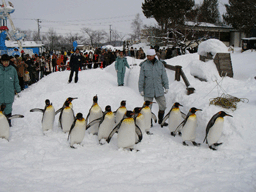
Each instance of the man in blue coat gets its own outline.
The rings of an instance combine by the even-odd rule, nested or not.
[[[12,113],[12,105],[14,101],[15,92],[19,93],[20,91],[21,93],[21,88],[19,84],[19,81],[16,69],[11,65],[9,65],[10,58],[9,57],[7,54],[5,54],[1,56],[0,73],[0,105],[5,104],[6,106],[4,112],[7,117],[10,117]],[[9,123],[11,127],[11,120],[9,120]]]
[[[82,63],[82,57],[78,48],[77,50],[76,48],[75,53],[72,54],[70,59],[70,63],[69,64],[71,72],[70,71],[69,81],[67,82],[71,83],[73,77],[74,71],[75,73],[75,83],[79,82],[78,81],[78,74],[79,66],[81,69]]]
[[[158,123],[161,124],[163,119],[166,107],[166,100],[164,94],[168,93],[169,85],[168,78],[166,72],[164,65],[164,64],[155,57],[156,53],[154,49],[149,49],[147,52],[147,59],[143,62],[140,64],[141,70],[140,68],[139,83],[138,81],[140,95],[144,96],[144,101],[151,101],[155,98],[159,106],[158,119]],[[164,125],[165,127],[169,124],[165,123]]]
[[[124,57],[123,52],[124,51],[120,51],[115,63],[115,68],[117,72],[117,76],[118,86],[123,86],[124,84],[124,79],[125,75],[126,67],[129,68],[130,68],[126,58]]]

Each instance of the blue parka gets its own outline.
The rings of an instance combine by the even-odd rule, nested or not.
[[[154,63],[148,60],[146,60],[140,64],[140,72],[138,85],[139,87],[139,92],[144,92],[144,97],[156,97],[163,96],[164,94],[164,88],[169,90],[169,84],[168,79],[164,65],[161,61],[160,61],[156,59],[155,58]]]
[[[21,92],[21,88],[19,84],[19,81],[16,69],[12,66],[10,65],[6,67],[4,67],[1,63],[0,65],[0,103],[13,103],[15,94],[15,90],[17,93]]]
[[[130,68],[126,58],[125,57],[121,58],[122,57],[117,57],[116,60],[115,65],[115,69],[116,69],[118,73],[125,73],[126,69],[126,67]]]

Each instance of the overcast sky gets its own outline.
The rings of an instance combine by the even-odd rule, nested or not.
[[[37,19],[41,19],[40,27],[41,34],[47,33],[51,27],[58,33],[64,35],[68,33],[81,33],[81,28],[87,27],[93,29],[102,29],[109,33],[110,28],[116,30],[124,35],[131,33],[131,22],[139,12],[143,24],[152,25],[155,23],[155,19],[147,19],[142,12],[141,6],[144,0],[69,0],[71,1],[63,0],[10,0],[14,6],[15,12],[11,14],[15,27],[24,30],[28,30],[37,31]],[[228,0],[221,0],[219,4],[221,13],[225,10],[224,3],[228,3]],[[204,0],[196,0],[195,3],[200,3]],[[11,28],[8,23],[8,27]]]

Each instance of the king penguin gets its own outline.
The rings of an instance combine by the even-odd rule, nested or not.
[[[221,136],[223,128],[224,121],[224,117],[227,116],[234,117],[228,114],[223,111],[221,111],[213,115],[213,116],[208,123],[206,129],[206,133],[205,138],[203,142],[205,142],[205,140],[211,150],[216,150],[215,146],[216,147],[222,144],[223,143],[217,143],[219,139]]]
[[[8,141],[9,141],[10,133],[10,129],[8,119],[21,118],[25,117],[22,115],[12,115],[8,117],[6,117],[5,113],[4,115],[4,110],[6,106],[7,105],[3,104],[1,105],[0,114],[0,138],[4,138]]]
[[[96,119],[101,118],[103,114],[102,110],[98,104],[98,99],[97,95],[93,97],[93,103],[90,109],[89,110],[88,114],[86,118],[86,126],[91,122]],[[96,124],[92,125],[89,132],[92,134],[96,135],[98,134],[99,124],[100,123],[94,123]]]
[[[105,108],[105,113],[104,111],[103,116],[97,119],[96,119],[87,125],[86,128],[87,129],[94,124],[98,124],[99,125],[98,134],[98,139],[100,144],[104,144],[104,139],[105,141],[108,137],[110,133],[113,129],[115,125],[115,116],[113,112],[111,110],[111,106],[107,105]]]
[[[74,112],[72,108],[73,107],[70,107],[71,100],[69,100],[67,99],[64,104],[63,107],[58,110],[57,110],[55,114],[59,113],[60,111],[59,122],[60,126],[64,133],[69,132],[72,124],[75,119]]]
[[[152,112],[151,111],[150,105],[154,102],[149,101],[145,101],[140,113],[144,116],[144,126],[145,124],[144,128],[146,133],[150,135],[151,135],[153,134],[149,131],[150,129],[152,124],[151,122],[152,118],[153,118],[156,124],[157,120],[156,115]]]
[[[42,127],[43,131],[45,131],[52,130],[53,128],[54,121],[55,117],[55,110],[51,103],[49,99],[46,99],[45,102],[45,107],[44,109],[36,108],[30,110],[30,112],[41,112],[43,113],[42,122]]]
[[[161,126],[162,128],[164,123],[168,118],[168,127],[170,131],[171,135],[175,135],[173,133],[181,122],[183,121],[186,116],[185,114],[180,111],[179,107],[183,105],[179,104],[181,103],[175,102],[170,110],[163,119],[162,124],[161,122]],[[180,135],[180,132],[179,133]]]
[[[203,111],[200,109],[198,109],[194,107],[192,107],[189,111],[184,121],[183,120],[173,133],[174,136],[181,130],[183,142],[183,145],[187,146],[189,145],[185,142],[187,141],[191,141],[194,146],[200,146],[200,143],[197,143],[195,142],[196,136],[197,118],[195,114],[197,110],[198,111]]]
[[[106,141],[109,143],[113,135],[118,131],[117,142],[117,144],[118,148],[122,148],[126,149],[133,150],[134,145],[140,142],[142,139],[143,138],[142,133],[140,129],[135,123],[134,119],[132,116],[135,114],[131,111],[127,111],[125,115],[121,121],[117,124],[108,137]],[[138,135],[139,139],[137,143],[136,142],[135,137],[136,139],[136,134]]]
[[[83,141],[85,134],[86,126],[86,122],[84,118],[83,117],[82,113],[77,113],[76,117],[71,127],[69,132],[68,139],[70,139],[70,147],[75,149],[74,144],[81,144],[82,140]]]
[[[120,106],[114,113],[116,116],[116,124],[118,124],[123,118],[123,117],[125,114],[127,110],[126,107],[126,102],[124,99],[122,102],[121,100]]]

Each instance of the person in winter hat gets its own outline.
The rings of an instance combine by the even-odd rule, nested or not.
[[[7,54],[3,54],[1,58],[0,71],[0,105],[5,104],[6,106],[4,112],[7,117],[10,117],[12,113],[12,105],[14,101],[15,92],[19,93],[20,91],[21,93],[21,88],[19,84],[19,82],[18,75],[16,70],[13,66],[9,65],[10,59],[8,55]],[[11,127],[11,120],[8,120],[10,125]]]
[[[119,54],[119,55],[116,59],[115,63],[115,67],[117,74],[117,78],[118,86],[123,86],[124,84],[124,79],[125,75],[126,67],[130,69],[129,65],[126,58],[124,57],[123,52],[124,51],[120,51]]]
[[[138,85],[140,94],[143,96],[145,101],[151,101],[155,98],[159,106],[158,119],[158,123],[161,124],[163,119],[166,107],[166,100],[164,94],[168,93],[169,85],[168,78],[166,72],[164,64],[159,60],[156,57],[156,53],[154,49],[149,49],[146,54],[147,54],[147,59],[141,63],[140,64],[140,72]],[[169,124],[165,123],[164,125],[165,127]]]

